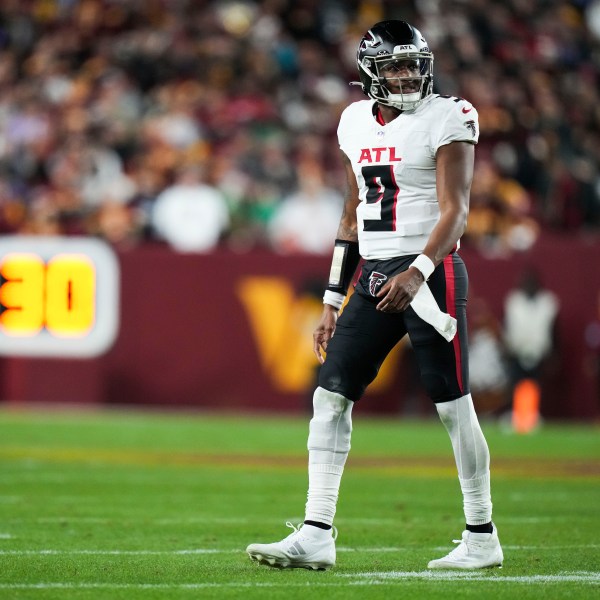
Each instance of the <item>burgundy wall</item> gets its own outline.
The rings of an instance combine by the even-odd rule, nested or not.
[[[311,385],[304,390],[288,391],[275,384],[261,357],[251,321],[239,295],[239,283],[249,277],[274,277],[293,285],[296,297],[302,296],[306,283],[322,280],[328,272],[330,258],[280,257],[264,252],[239,254],[223,251],[210,255],[177,255],[162,247],[147,247],[121,254],[122,297],[120,334],[113,349],[102,358],[81,360],[5,358],[0,363],[0,399],[13,402],[81,402],[205,407],[218,409],[305,410]],[[527,264],[537,266],[545,284],[559,296],[561,303],[559,326],[561,360],[544,397],[543,414],[548,417],[587,419],[599,415],[597,378],[589,368],[591,356],[584,343],[585,326],[598,317],[598,296],[600,291],[599,244],[547,237],[540,241],[530,253],[509,258],[486,259],[467,249],[461,251],[470,272],[471,293],[486,299],[497,317],[501,318],[504,297]],[[386,391],[367,395],[370,410],[398,413],[406,383],[400,374]],[[287,349],[286,341],[278,340],[279,348]],[[272,304],[274,319],[280,306]]]

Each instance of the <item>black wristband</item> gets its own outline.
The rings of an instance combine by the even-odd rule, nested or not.
[[[358,242],[336,239],[334,249],[328,285],[328,290],[346,295],[355,273],[357,267],[360,261],[359,246]]]

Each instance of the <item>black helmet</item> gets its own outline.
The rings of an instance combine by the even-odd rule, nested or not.
[[[378,103],[404,110],[409,110],[417,107],[425,97],[433,92],[433,56],[426,41],[418,30],[406,22],[397,20],[389,20],[377,23],[365,33],[359,45],[357,55],[357,63],[363,92]],[[411,65],[411,75],[404,77],[389,75],[382,77],[382,71],[392,69],[394,64],[406,64],[407,60]],[[402,83],[406,86],[409,81],[418,85],[411,91],[403,91]],[[392,93],[388,86],[394,79],[397,83],[396,88],[399,93]]]

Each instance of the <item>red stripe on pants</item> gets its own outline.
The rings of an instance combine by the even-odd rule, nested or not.
[[[451,253],[443,260],[446,285],[446,309],[449,315],[456,318],[455,276],[454,271],[453,255]],[[462,358],[459,333],[458,330],[452,342],[454,347],[456,366],[456,374],[459,387],[463,393],[462,363]]]

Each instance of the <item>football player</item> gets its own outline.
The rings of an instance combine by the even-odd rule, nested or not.
[[[247,551],[252,559],[271,566],[327,569],[335,564],[337,531],[333,525],[340,482],[350,447],[353,406],[376,375],[386,355],[408,333],[418,362],[421,380],[451,438],[462,492],[466,526],[458,546],[445,557],[429,561],[430,569],[472,569],[502,565],[503,554],[492,517],[488,447],[477,418],[469,391],[466,304],[468,279],[466,268],[457,251],[467,220],[474,159],[474,147],[478,140],[478,114],[467,100],[433,93],[433,55],[421,33],[405,21],[385,21],[375,24],[363,37],[358,47],[357,62],[361,87],[369,99],[350,104],[342,114],[337,134],[347,170],[347,193],[334,249],[328,289],[325,293],[322,317],[314,334],[314,351],[322,365],[313,401],[314,414],[309,427],[309,484],[304,523],[281,542],[249,545]],[[365,260],[355,291],[340,317],[339,313],[361,257]]]

